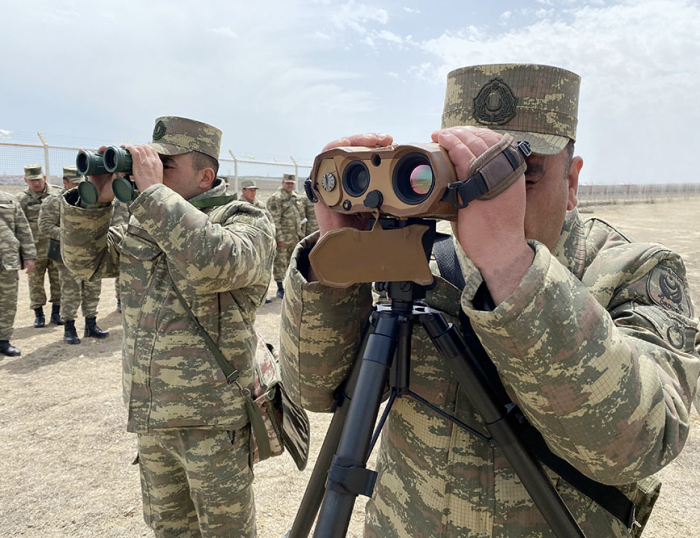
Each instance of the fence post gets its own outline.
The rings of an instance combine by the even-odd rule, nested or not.
[[[42,133],[38,132],[37,134],[41,141],[44,149],[45,169],[45,174],[48,182],[50,179],[50,173],[49,152],[49,148],[47,143]]]
[[[299,190],[299,182],[298,169],[298,165],[295,159],[291,156],[290,155],[290,160],[293,162],[295,170],[295,190]]]
[[[229,154],[230,154],[234,162],[234,182],[235,192],[239,194],[239,187],[238,166],[238,161],[236,157],[231,150],[229,150]]]

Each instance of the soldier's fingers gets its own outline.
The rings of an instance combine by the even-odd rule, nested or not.
[[[444,130],[439,132],[435,140],[447,151],[456,173],[459,180],[463,180],[467,178],[468,171],[476,156],[467,145],[450,130]]]
[[[449,132],[455,136],[465,144],[468,146],[472,153],[478,157],[486,151],[493,144],[489,144],[476,133],[485,130],[466,126],[462,127],[455,127],[444,130]]]
[[[357,134],[346,137],[343,137],[328,144],[322,149],[325,151],[338,147],[361,146],[373,147],[377,146],[381,147],[385,147],[393,143],[393,138],[391,135],[380,133],[365,133],[363,134]]]

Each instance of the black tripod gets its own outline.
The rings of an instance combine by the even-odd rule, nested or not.
[[[426,289],[411,282],[392,282],[387,285],[392,304],[375,307],[371,320],[371,332],[367,338],[361,361],[357,362],[338,405],[292,528],[287,535],[291,538],[307,538],[318,511],[314,538],[345,538],[356,496],[360,495],[371,496],[377,472],[366,469],[366,463],[394,401],[399,397],[412,397],[490,444],[501,449],[540,511],[558,538],[586,538],[552,485],[540,464],[518,436],[517,407],[500,401],[477,356],[487,357],[485,351],[469,326],[463,327],[469,342],[468,347],[457,328],[447,323],[441,313],[418,301],[425,298]],[[411,331],[416,323],[422,326],[483,419],[490,436],[486,436],[434,406],[409,389]],[[374,427],[387,382],[390,387],[390,398],[375,432]]]

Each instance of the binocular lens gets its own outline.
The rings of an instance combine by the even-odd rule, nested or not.
[[[88,168],[88,154],[83,151],[78,153],[76,160],[76,167],[78,171],[81,175],[86,175]]]
[[[351,196],[358,197],[365,193],[369,185],[370,179],[370,174],[365,164],[360,161],[354,161],[345,168],[342,181],[346,192]]]
[[[104,153],[104,166],[107,171],[111,173],[118,173],[122,172],[130,175],[132,171],[132,159],[130,153],[126,150],[118,146],[109,146]]]
[[[399,160],[394,170],[393,179],[394,190],[400,200],[407,204],[414,205],[421,203],[429,196],[435,184],[435,179],[433,171],[426,156],[422,154],[414,153],[405,156]]]

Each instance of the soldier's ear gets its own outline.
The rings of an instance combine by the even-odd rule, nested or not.
[[[198,187],[202,189],[209,189],[213,182],[216,177],[214,170],[210,168],[205,168],[198,171]]]
[[[579,177],[580,172],[583,165],[583,159],[577,155],[572,161],[569,169],[568,186],[568,191],[567,210],[572,210],[577,206],[578,202],[577,193],[578,193]]]

